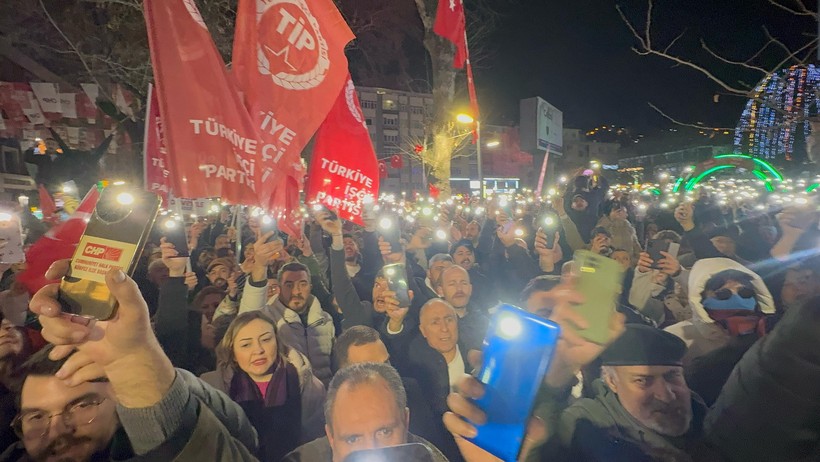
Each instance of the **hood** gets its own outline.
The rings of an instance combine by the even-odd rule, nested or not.
[[[752,276],[752,283],[761,311],[766,314],[775,314],[775,306],[773,297],[760,276],[734,260],[726,258],[710,258],[698,260],[690,271],[688,286],[689,302],[693,312],[693,318],[705,323],[714,323],[701,303],[701,295],[708,280],[714,275],[726,270],[736,270]]]

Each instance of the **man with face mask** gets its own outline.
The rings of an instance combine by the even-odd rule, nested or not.
[[[296,262],[287,263],[279,271],[278,277],[280,292],[268,303],[266,287],[267,283],[267,263],[274,255],[283,251],[283,244],[281,240],[266,242],[263,236],[255,245],[255,259],[251,274],[246,283],[238,313],[255,310],[262,310],[275,321],[280,340],[306,356],[313,367],[314,374],[327,386],[331,378],[330,357],[335,337],[335,329],[332,317],[322,308],[318,299],[311,294],[311,275],[309,269],[303,264]]]

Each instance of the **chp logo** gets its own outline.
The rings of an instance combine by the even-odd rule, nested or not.
[[[85,256],[100,259],[116,262],[118,262],[122,256],[123,250],[121,249],[108,246],[97,243],[87,243],[82,253]]]
[[[345,87],[345,97],[348,108],[355,120],[361,124],[365,125],[365,123],[363,115],[358,104],[354,85],[351,79],[348,79],[347,83]]]
[[[196,5],[195,0],[182,0],[185,6],[189,13],[196,22],[203,28],[207,30],[207,27]]]
[[[258,30],[267,32],[258,45],[258,70],[263,75],[270,75],[275,84],[289,90],[306,90],[314,88],[323,82],[330,67],[327,44],[320,32],[318,22],[311,13],[304,0],[257,0]]]

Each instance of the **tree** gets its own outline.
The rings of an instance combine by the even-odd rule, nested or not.
[[[715,102],[719,100],[721,93],[731,96],[739,96],[760,107],[767,107],[780,114],[785,124],[800,122],[805,115],[791,113],[782,107],[782,96],[757,90],[759,82],[764,82],[783,69],[792,66],[805,66],[817,60],[818,40],[817,33],[818,13],[810,10],[802,0],[767,0],[761,2],[773,9],[790,15],[790,27],[805,31],[800,37],[788,44],[786,40],[773,36],[766,26],[762,26],[763,42],[755,52],[744,58],[727,57],[724,53],[707,44],[706,39],[700,38],[699,43],[703,56],[699,58],[681,56],[674,51],[686,37],[686,32],[682,32],[670,40],[659,40],[659,33],[653,26],[655,5],[653,0],[647,0],[647,7],[641,21],[632,20],[622,6],[615,7],[637,42],[633,50],[641,56],[655,56],[700,73],[719,87],[721,92],[715,94]],[[699,125],[681,121],[649,102],[649,105],[663,116],[676,124],[702,129]],[[783,126],[771,126],[770,130],[780,130]],[[809,145],[820,145],[809,138]],[[819,120],[805,120],[817,124]],[[719,72],[721,67],[730,71]],[[733,82],[738,75],[744,76]],[[714,128],[721,131],[725,128]]]

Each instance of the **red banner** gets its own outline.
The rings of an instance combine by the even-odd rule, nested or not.
[[[332,109],[318,130],[309,173],[306,199],[308,203],[316,201],[320,202],[332,210],[338,210],[339,217],[363,225],[362,216],[362,199],[367,196],[378,197],[379,185],[379,167],[353,83],[348,76],[347,83],[338,97]]]
[[[260,142],[257,129],[242,102],[233,80],[229,77],[223,61],[193,0],[144,0],[144,9],[160,113],[162,117],[168,154],[167,170],[171,172],[170,178],[173,191],[180,197],[218,197],[237,204],[258,205],[257,195],[262,164],[259,154],[270,153],[276,146]],[[283,178],[273,164],[265,163],[266,182],[279,182]]]
[[[149,85],[148,105],[146,109],[146,114],[144,144],[144,186],[146,190],[161,195],[164,206],[168,208],[170,187],[170,173],[168,169],[169,162],[167,149],[164,136],[163,129],[156,92]]]
[[[281,228],[292,234],[301,234],[298,224],[299,192],[302,185],[304,171],[300,154],[327,115],[344,84],[348,71],[344,48],[354,37],[332,0],[240,0],[238,5],[233,56],[233,73],[245,97],[248,109],[261,132],[262,140],[271,149],[263,149],[256,168],[261,174],[257,192],[263,200],[262,207],[279,213]],[[285,170],[287,181],[271,175],[278,168]]]

